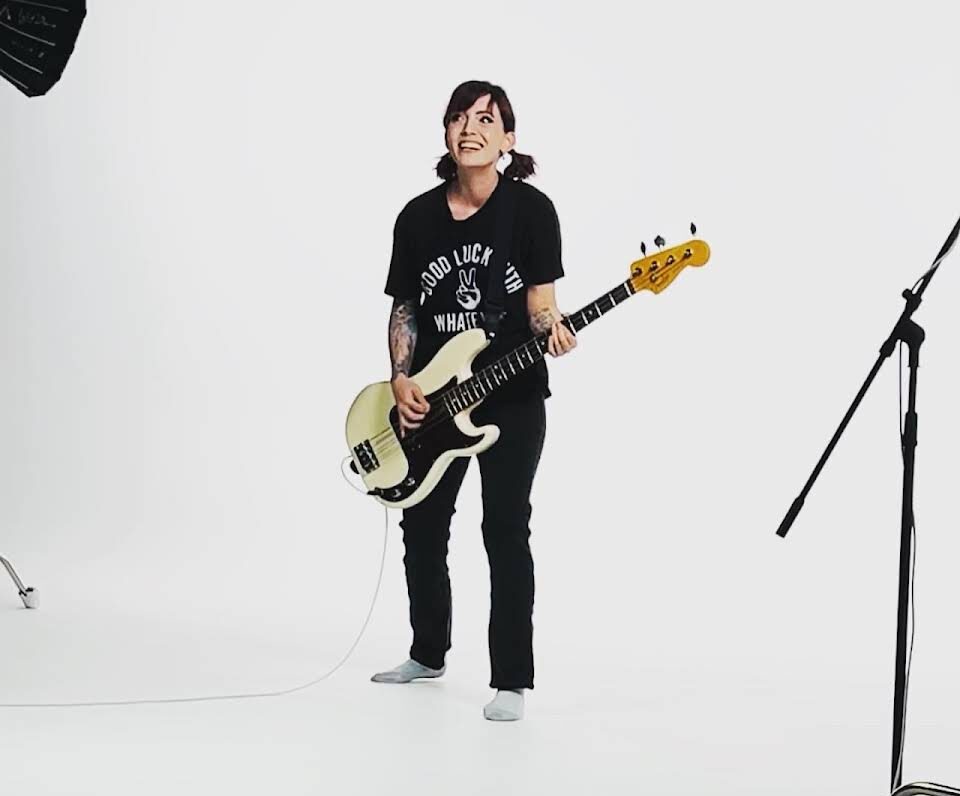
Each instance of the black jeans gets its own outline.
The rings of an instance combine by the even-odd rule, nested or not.
[[[532,618],[534,595],[534,568],[529,544],[531,508],[529,496],[545,438],[545,399],[538,394],[531,398],[498,405],[480,404],[471,415],[476,426],[494,422],[502,431],[495,445],[476,456],[480,466],[483,510],[482,533],[491,573],[491,604],[488,633],[492,689],[532,689],[534,673],[532,645]],[[433,491],[421,503],[403,511],[404,560],[410,605],[410,620],[414,635],[409,657],[428,667],[441,668],[451,644],[451,596],[447,562],[450,521],[455,511],[455,501],[472,456],[455,458]]]

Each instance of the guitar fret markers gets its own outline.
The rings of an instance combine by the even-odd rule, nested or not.
[[[548,334],[529,341],[459,384],[442,396],[445,409],[451,416],[468,408],[514,376],[543,358],[548,350]],[[635,293],[632,282],[628,280],[583,309],[567,317],[575,332],[583,328]]]

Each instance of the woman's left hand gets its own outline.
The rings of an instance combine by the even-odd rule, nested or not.
[[[557,357],[567,353],[577,346],[577,342],[575,333],[565,325],[562,319],[557,321],[553,324],[548,342],[548,351],[552,356]]]

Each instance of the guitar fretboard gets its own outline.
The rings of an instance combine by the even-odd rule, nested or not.
[[[440,395],[445,411],[452,416],[472,406],[517,375],[535,364],[546,356],[548,349],[549,332],[530,340]],[[576,333],[605,314],[634,294],[632,280],[627,280],[596,300],[564,319],[564,323]]]

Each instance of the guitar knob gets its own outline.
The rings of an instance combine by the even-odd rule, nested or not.
[[[690,230],[691,234],[695,235],[696,233],[696,226],[692,221],[690,225]]]

